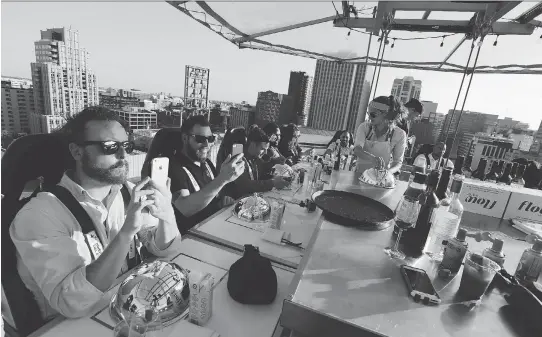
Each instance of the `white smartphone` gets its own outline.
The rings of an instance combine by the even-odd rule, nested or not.
[[[157,157],[152,160],[151,165],[151,178],[155,183],[159,185],[166,186],[167,184],[168,174],[169,162],[169,158],[165,157]]]
[[[243,152],[243,144],[233,144],[232,153],[232,157],[236,156],[236,155],[244,153]]]

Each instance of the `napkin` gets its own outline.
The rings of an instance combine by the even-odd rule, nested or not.
[[[220,335],[216,332],[208,328],[202,327],[191,323],[185,320],[181,320],[174,324],[174,329],[168,335],[163,337],[177,337],[181,336],[200,337],[219,337]]]
[[[270,227],[268,227],[261,238],[265,240],[276,244],[282,244],[282,240],[284,237],[286,233],[285,231],[274,229]]]

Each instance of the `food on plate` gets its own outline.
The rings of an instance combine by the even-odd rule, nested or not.
[[[271,211],[271,207],[269,203],[265,199],[261,197],[256,194],[255,195],[244,198],[237,202],[234,208],[234,212],[238,217],[247,221],[262,220],[266,219],[270,215]]]
[[[363,183],[377,187],[389,189],[393,189],[395,186],[395,180],[392,174],[387,171],[383,170],[377,170],[373,168],[365,170],[359,179]]]

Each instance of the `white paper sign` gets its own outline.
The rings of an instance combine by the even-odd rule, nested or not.
[[[527,220],[542,223],[542,192],[536,191],[540,193],[533,193],[530,191],[528,191],[532,193],[522,193],[523,192],[512,193],[512,195],[504,216],[505,219],[512,219]]]
[[[460,195],[460,199],[464,207],[464,210],[472,213],[484,215],[497,218],[502,218],[507,204],[510,198],[511,192],[501,188],[497,184],[492,184],[472,182],[465,182]]]

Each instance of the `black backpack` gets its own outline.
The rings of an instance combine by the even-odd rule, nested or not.
[[[41,134],[25,136],[14,141],[8,148],[2,158],[1,169],[2,184],[1,188],[2,196],[1,231],[2,253],[1,258],[2,284],[9,307],[18,333],[22,336],[27,336],[45,323],[41,317],[41,313],[33,295],[26,287],[22,281],[17,270],[16,249],[11,239],[9,231],[10,225],[21,208],[32,198],[40,192],[46,191],[52,193],[62,202],[66,205],[77,219],[85,234],[95,229],[94,225],[88,214],[68,190],[58,185],[66,169],[74,168],[75,163],[68,149],[68,143],[64,140],[63,134]],[[130,195],[125,185],[121,190],[125,203],[130,201]],[[27,192],[32,191],[31,195],[24,198],[20,198],[26,186]]]

